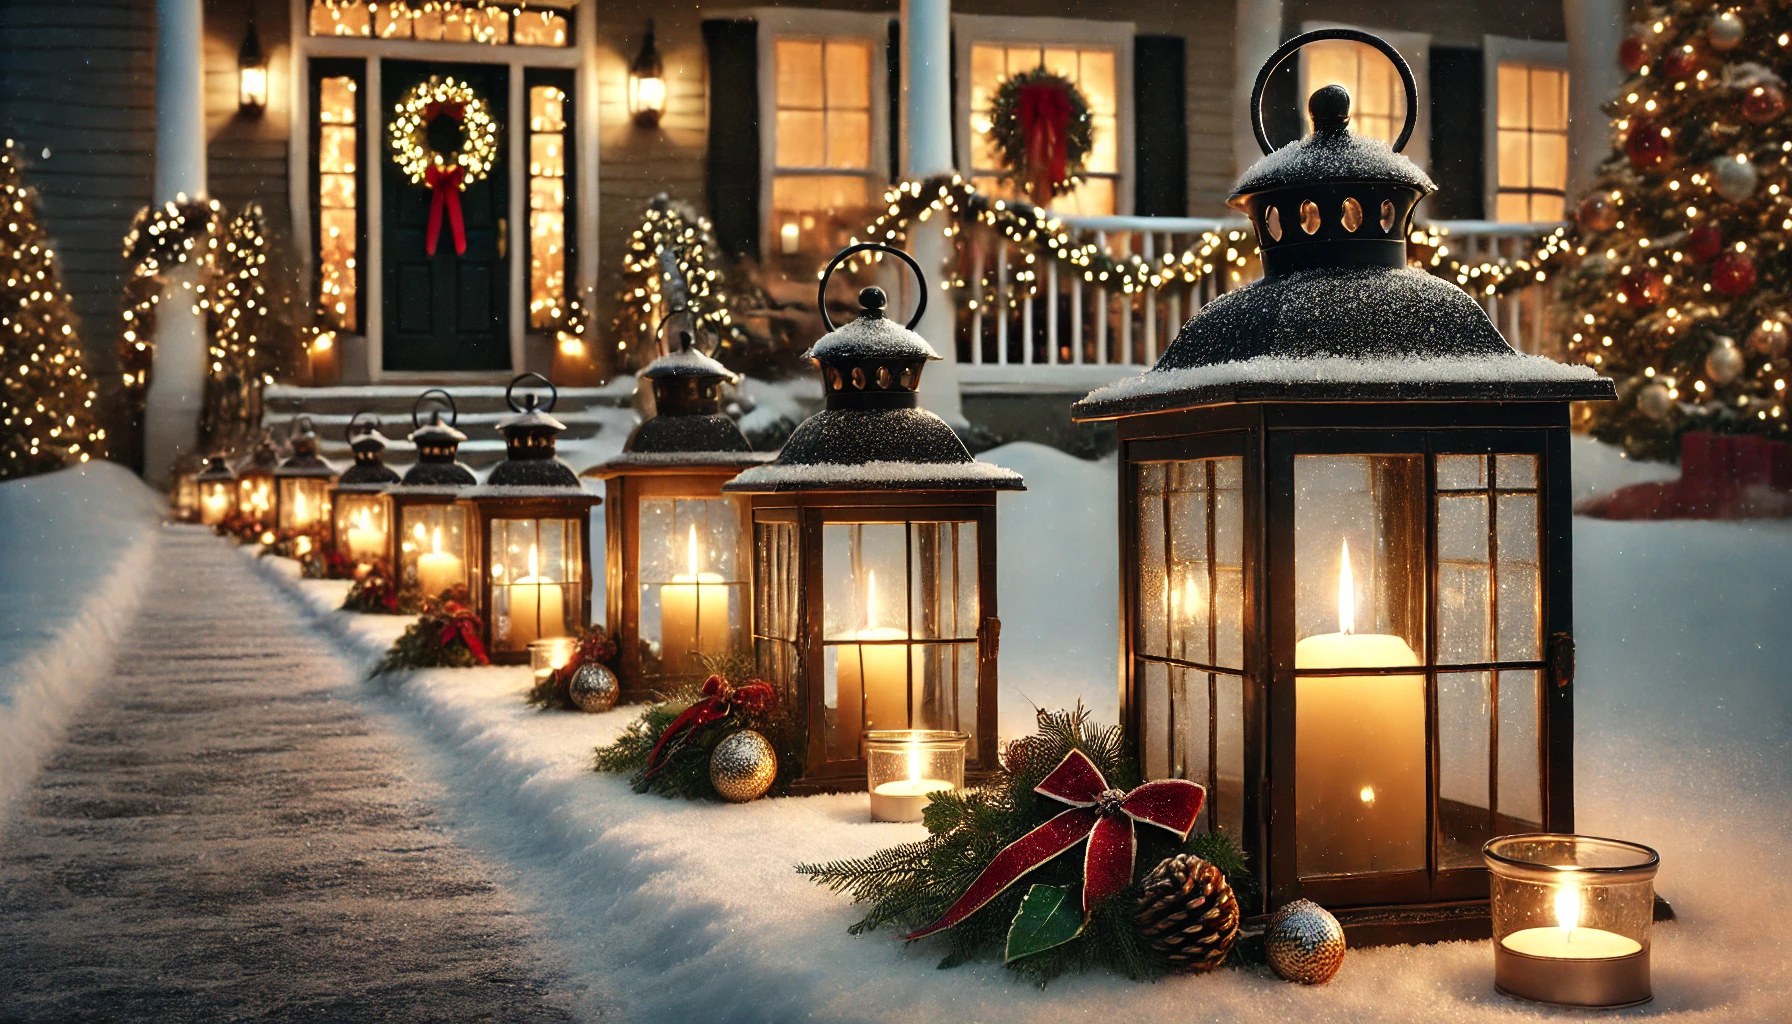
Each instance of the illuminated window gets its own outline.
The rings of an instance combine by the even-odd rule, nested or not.
[[[308,30],[313,36],[342,36],[472,43],[490,45],[522,45],[564,47],[571,44],[567,14],[538,4],[527,7],[431,0],[416,4],[362,0],[310,0]]]
[[[1079,187],[1055,199],[1051,205],[1055,211],[1068,214],[1111,215],[1117,211],[1116,199],[1121,177],[1118,130],[1120,121],[1115,49],[1111,47],[1081,47],[1032,44],[1004,45],[979,43],[972,46],[970,60],[970,126],[972,181],[981,190],[1009,196],[1020,194],[1010,185],[999,180],[1004,168],[990,137],[992,102],[1002,82],[1013,75],[1043,67],[1074,82],[1086,97],[1092,112],[1092,144]]]
[[[537,328],[553,327],[563,312],[566,299],[566,92],[555,85],[533,85],[528,88],[529,134],[530,323]]]
[[[329,327],[352,331],[357,329],[358,163],[358,83],[350,76],[329,76],[319,79],[317,155],[318,253],[318,294],[321,317]]]
[[[1351,127],[1359,134],[1373,137],[1392,144],[1402,127],[1406,112],[1404,90],[1399,73],[1384,55],[1371,46],[1348,40],[1327,40],[1310,44],[1301,50],[1306,75],[1305,96],[1332,83],[1344,86],[1351,95]]]
[[[873,187],[872,42],[868,39],[837,38],[814,39],[779,36],[775,41],[775,109],[771,231],[773,252],[786,255],[831,251],[841,246],[866,223]]]
[[[1558,68],[1500,61],[1497,70],[1497,185],[1494,214],[1499,222],[1543,222],[1563,220],[1568,158],[1568,73]]]

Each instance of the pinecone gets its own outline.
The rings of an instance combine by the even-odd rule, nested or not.
[[[1136,922],[1148,944],[1167,959],[1174,971],[1203,974],[1221,965],[1236,940],[1241,914],[1232,889],[1220,869],[1196,856],[1184,854],[1165,858],[1146,877]]]

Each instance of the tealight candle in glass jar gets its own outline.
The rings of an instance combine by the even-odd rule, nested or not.
[[[864,734],[872,821],[920,821],[932,793],[963,789],[967,735],[960,732],[937,730],[871,730]]]

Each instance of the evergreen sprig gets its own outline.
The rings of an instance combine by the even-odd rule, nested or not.
[[[610,744],[596,749],[592,767],[600,773],[626,775],[634,792],[696,800],[720,800],[709,780],[709,763],[714,747],[725,737],[744,728],[759,732],[772,743],[779,761],[777,778],[770,791],[771,796],[787,794],[797,760],[788,708],[781,699],[763,712],[752,712],[737,703],[723,719],[692,731],[669,746],[659,770],[648,775],[648,756],[677,717],[703,697],[700,684],[690,681],[662,694],[659,701],[650,705]],[[754,666],[750,658],[736,656],[717,658],[699,656],[708,671],[735,684],[748,680]]]
[[[1120,728],[1091,726],[1088,710],[1079,704],[1074,710],[1038,711],[1038,733],[1009,744],[996,774],[983,786],[934,795],[923,816],[930,837],[860,858],[797,866],[796,870],[829,889],[850,895],[856,904],[868,904],[866,915],[847,930],[862,935],[887,924],[906,929],[921,928],[942,916],[1001,850],[1066,808],[1033,790],[1073,749],[1086,753],[1113,787],[1130,790],[1142,782],[1135,762],[1127,756]],[[1041,986],[1063,974],[1101,968],[1135,979],[1149,979],[1167,972],[1168,966],[1140,937],[1133,922],[1144,876],[1162,859],[1186,851],[1214,863],[1236,885],[1247,883],[1244,856],[1232,838],[1222,833],[1194,835],[1182,842],[1160,828],[1139,828],[1132,886],[1096,907],[1082,935],[1069,942],[1007,965]],[[936,936],[946,946],[941,969],[978,959],[1000,958],[1011,922],[1030,884],[1047,884],[1081,890],[1084,846],[1080,843],[1034,871],[958,925]]]

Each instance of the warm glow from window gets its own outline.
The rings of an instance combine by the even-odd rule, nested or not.
[[[786,254],[834,250],[864,225],[871,196],[873,122],[871,104],[872,42],[862,39],[784,38],[774,41],[775,99],[773,206],[770,229],[776,236],[775,252]]]
[[[1112,48],[1079,48],[1072,46],[974,44],[971,53],[970,143],[973,181],[978,188],[1001,195],[1018,196],[1018,192],[998,178],[1004,169],[988,136],[991,124],[991,102],[1004,79],[1042,66],[1076,83],[1090,104],[1092,115],[1092,144],[1079,188],[1054,200],[1051,208],[1063,214],[1110,215],[1115,213],[1119,181],[1116,55]]]
[[[357,82],[349,76],[321,78],[317,113],[319,124],[317,160],[319,225],[318,244],[318,292],[321,320],[328,327],[347,330],[358,329],[357,289],[358,215],[357,165],[359,157],[357,115]]]
[[[1373,137],[1392,144],[1403,125],[1406,112],[1404,89],[1398,72],[1383,54],[1371,46],[1348,40],[1324,40],[1309,45],[1301,50],[1306,72],[1306,92],[1308,96],[1327,85],[1343,85],[1351,94],[1351,127],[1359,134]]]
[[[537,328],[552,326],[562,316],[566,302],[565,203],[567,126],[565,118],[566,93],[561,89],[547,84],[529,87],[530,263],[530,323]]]
[[[342,36],[483,44],[564,47],[570,44],[568,17],[558,11],[535,8],[512,11],[508,8],[440,0],[409,4],[395,0],[310,0],[308,30],[313,36]]]
[[[1505,62],[1498,66],[1497,109],[1497,184],[1494,218],[1501,222],[1538,222],[1562,220],[1567,175],[1568,75],[1564,70]]]

